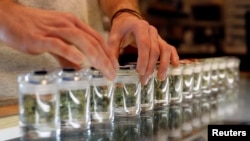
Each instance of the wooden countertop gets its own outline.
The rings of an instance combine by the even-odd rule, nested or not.
[[[19,105],[7,105],[9,106],[1,107],[0,108],[0,118],[10,116],[17,115],[18,113],[18,109],[19,111],[18,106]]]
[[[18,126],[19,117],[18,116],[18,105],[11,105],[4,107],[0,107],[0,130],[4,130],[5,129],[14,127]]]

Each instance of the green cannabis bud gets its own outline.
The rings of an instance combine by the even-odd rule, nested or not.
[[[86,89],[81,89],[83,90],[61,90],[60,93],[60,114],[61,120],[67,120],[71,118],[76,119],[82,119],[86,113],[87,99],[86,93]]]
[[[22,120],[26,123],[35,123],[37,122],[42,123],[53,122],[55,118],[55,102],[51,100],[52,101],[45,100],[48,99],[52,99],[53,94],[45,94],[37,96],[34,94],[22,94],[23,96],[23,116],[21,117],[25,118]]]
[[[116,86],[114,93],[115,97],[115,107],[131,107],[135,106],[136,102],[136,97],[137,97],[136,93],[137,89],[137,85],[135,84],[125,84],[117,83]]]

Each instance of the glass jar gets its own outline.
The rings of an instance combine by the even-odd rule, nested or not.
[[[218,66],[219,68],[219,59],[217,58],[213,58],[212,62],[211,63],[211,92],[213,96],[217,94],[219,89],[218,79],[219,75]]]
[[[60,98],[60,109],[61,131],[61,135],[68,134],[75,134],[84,130],[88,130],[90,127],[90,96],[89,89],[90,91],[90,86],[89,82],[91,78],[91,75],[86,73],[88,71],[86,70],[76,70],[72,68],[65,68],[58,72],[58,83]]]
[[[91,72],[92,76],[90,93],[91,97],[91,123],[92,125],[97,124],[112,124],[112,123],[114,119],[114,85],[113,81],[106,79],[100,71],[95,69],[92,69]]]
[[[240,66],[241,60],[240,59],[236,57],[232,57],[234,61],[234,68],[233,66],[234,70],[234,75],[235,79],[234,77],[235,83],[235,84],[238,88],[240,77]]]
[[[149,114],[153,112],[154,104],[154,74],[153,74],[151,75],[150,75],[148,79],[146,84],[145,85],[141,85],[141,114]],[[128,65],[129,65],[133,68],[136,68],[137,62],[129,62]]]
[[[220,93],[224,93],[227,85],[227,77],[226,79],[227,75],[226,77],[227,72],[226,67],[227,62],[226,57],[222,57],[218,58],[218,64],[219,62],[218,70],[219,74],[218,77],[218,81],[219,89]]]
[[[193,91],[193,97],[196,98],[200,98],[202,94],[201,88],[202,82],[202,63],[196,60],[195,62],[194,60],[194,64],[193,75],[194,79],[192,93]]]
[[[128,117],[135,116],[139,116],[139,115],[141,111],[141,87],[140,78],[135,68],[135,65],[127,65],[125,66],[120,66],[120,69],[118,70],[117,77],[115,81],[114,102],[115,112],[115,116],[122,117]]]
[[[187,101],[188,102],[192,101],[193,95],[193,91],[192,93],[194,81],[193,71],[194,67],[194,63],[191,62],[191,61],[184,59],[186,60],[182,59],[184,60],[180,60],[180,62],[183,66],[183,72],[182,70],[183,80],[183,88],[182,92],[183,96],[183,101]]]
[[[211,92],[211,69],[212,59],[208,58],[203,58],[205,59],[200,59],[200,60],[202,63],[202,84],[201,82],[202,86],[201,84],[202,93],[202,97],[205,97],[210,96]]]
[[[151,77],[150,75],[148,81],[146,85],[142,85],[141,88],[141,113],[145,114],[144,113],[152,112],[154,107],[154,78],[152,74]]]
[[[169,106],[170,101],[169,92],[169,78],[167,74],[169,73],[167,71],[166,74],[167,75],[164,80],[161,80],[157,79],[157,75],[158,69],[159,66],[157,66],[155,71],[154,72],[154,110],[159,110],[168,106]]]
[[[171,65],[169,67],[169,71],[168,75],[169,81],[169,90],[170,100],[170,104],[181,104],[183,100],[183,93],[182,95],[183,89],[183,64],[179,64],[178,68]]]
[[[58,102],[59,97],[57,88],[56,79],[53,74],[45,70],[39,70],[18,76],[19,90],[19,122],[24,140],[29,140],[47,138],[57,138],[60,132],[59,111],[59,100]]]

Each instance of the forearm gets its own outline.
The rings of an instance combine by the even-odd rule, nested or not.
[[[139,12],[138,4],[138,0],[99,0],[100,2],[100,4],[105,14],[111,19],[111,18],[114,14],[116,12],[121,9],[126,8],[134,10],[138,12]]]

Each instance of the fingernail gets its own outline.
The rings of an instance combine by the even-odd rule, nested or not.
[[[140,76],[141,74],[141,76],[145,75],[145,71],[146,70],[142,69],[137,68],[137,70]]]
[[[146,85],[147,84],[149,80],[149,76],[141,76],[141,81],[142,85]]]
[[[118,61],[115,61],[115,70],[118,70],[120,65],[119,65]]]
[[[163,81],[166,77],[165,73],[161,73],[158,75],[158,79],[161,81]]]
[[[111,70],[107,73],[108,77],[109,80],[113,81],[116,77],[116,71],[113,69]]]
[[[75,55],[74,54],[73,59],[77,64],[81,64],[82,63],[84,59],[82,55]]]

